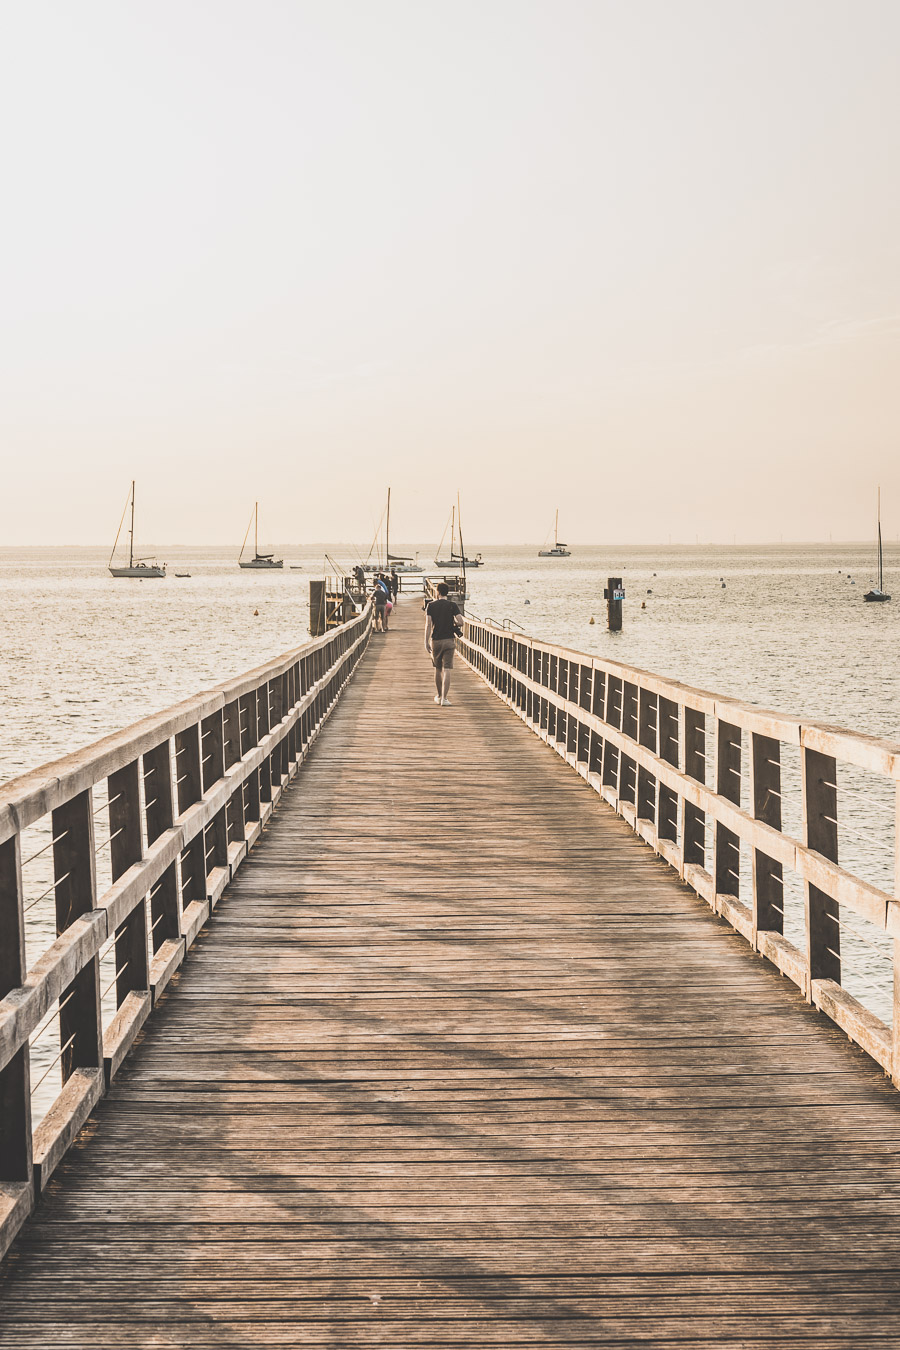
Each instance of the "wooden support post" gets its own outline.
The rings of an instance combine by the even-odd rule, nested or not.
[[[241,704],[236,700],[227,704],[223,711],[224,749],[224,769],[229,769],[240,761],[242,756],[241,745]],[[245,838],[243,788],[237,788],[229,800],[226,815],[226,830],[228,843],[242,843]]]
[[[57,933],[63,933],[76,918],[95,909],[97,896],[96,867],[91,789],[86,789],[51,813]],[[102,1026],[100,1000],[99,957],[94,955],[60,996],[60,1042],[64,1048],[61,1060],[63,1082],[67,1081],[77,1067],[100,1069],[103,1064]]]
[[[138,762],[134,761],[108,777],[110,847],[110,856],[113,882],[143,857]],[[142,898],[116,930],[115,957],[117,1007],[121,1006],[131,991],[149,991],[146,899]]]
[[[242,754],[246,754],[258,744],[258,719],[256,705],[256,691],[251,691],[240,699],[241,717],[241,742]],[[245,833],[249,824],[257,824],[261,818],[259,783],[259,774],[257,770],[248,776],[244,785],[244,811]]]
[[[623,681],[617,676],[607,675],[607,685],[605,715],[606,722],[616,728],[621,730],[623,707]],[[618,793],[620,789],[620,757],[618,749],[609,739],[604,744],[602,782],[604,786],[610,786]]]
[[[659,753],[661,759],[677,768],[679,764],[679,707],[677,703],[659,695],[657,710]],[[657,824],[658,838],[670,841],[678,841],[678,795],[672,788],[660,783],[658,787]]]
[[[170,741],[166,740],[143,756],[143,773],[147,843],[151,845],[172,827],[174,818],[173,807]],[[163,874],[151,893],[150,906],[151,950],[155,953],[165,941],[178,939],[180,935],[180,910],[176,866],[174,862]]]
[[[782,826],[781,767],[780,741],[758,733],[751,733],[751,768],[754,817],[772,828],[780,831]],[[756,848],[753,855],[753,943],[757,945],[757,934],[761,931],[784,932],[784,915],[783,866]]]
[[[609,577],[603,594],[607,601],[608,628],[610,632],[617,632],[622,630],[622,605],[624,594],[621,577]]]
[[[179,814],[183,813],[202,798],[201,758],[198,725],[194,724],[175,736],[176,795]],[[183,849],[181,865],[182,887],[182,907],[186,908],[188,903],[206,900],[206,875],[203,833],[202,831]]]
[[[657,696],[650,691],[642,688],[638,692],[638,741],[641,746],[657,754],[658,724]],[[637,818],[656,822],[656,777],[647,770],[640,767],[637,776]]]
[[[740,806],[742,752],[741,729],[719,718],[717,723],[716,794]],[[740,838],[733,832],[717,822],[715,833],[715,893],[738,897],[740,889]]]
[[[257,687],[256,696],[257,730],[257,744],[267,735],[271,727],[270,718],[270,695],[268,681]],[[267,756],[261,764],[258,773],[260,799],[262,803],[268,803],[272,801],[271,759]],[[314,720],[318,722],[318,711]],[[316,658],[319,653],[313,654]]]
[[[201,774],[204,793],[208,791],[224,777],[224,733],[222,711],[217,711],[201,721]],[[228,868],[226,807],[222,806],[205,828],[205,868],[207,877],[215,868]]]
[[[806,845],[834,863],[838,862],[836,759],[804,747],[802,758],[804,834]],[[826,978],[840,984],[841,974],[839,907],[834,899],[810,883],[806,883],[806,933],[809,981]],[[811,986],[806,992],[812,998]]]
[[[685,705],[684,712],[684,773],[699,783],[706,783],[705,727],[705,714]],[[705,869],[705,812],[685,799],[683,807],[682,850],[682,866],[695,865]]]
[[[309,632],[314,637],[323,635],[326,631],[326,580],[309,580]]]
[[[32,1138],[30,1085],[29,1044],[27,1040],[0,1072],[0,1256],[8,1245],[30,1205],[32,1178]],[[15,834],[0,846],[0,999],[24,984],[26,973],[25,926],[19,834]]]
[[[638,738],[638,686],[630,681],[624,681],[622,696],[622,717],[621,728],[623,733],[635,742]],[[637,762],[623,751],[620,755],[618,792],[620,800],[636,807],[637,801]]]

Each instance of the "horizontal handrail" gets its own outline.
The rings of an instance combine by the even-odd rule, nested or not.
[[[884,834],[884,856],[895,848],[900,787],[900,744],[724,698],[619,662],[574,651],[471,618],[466,619],[459,654],[536,733],[551,744],[718,913],[743,935],[900,1082],[900,1020],[896,1000],[890,1026],[867,1009],[842,985],[841,911],[853,912],[886,938],[900,939],[900,903],[894,894],[839,864],[839,838],[853,828],[851,819],[838,820],[838,796],[869,801],[852,783],[838,783],[838,765],[888,781],[882,804],[890,813],[890,831]],[[793,877],[804,886],[802,948],[785,937],[785,885]],[[801,829],[793,836],[784,824],[786,804],[794,807]]]
[[[358,617],[287,653],[0,787],[0,1250],[2,1254],[93,1107],[117,1071],[135,1037],[247,853],[255,843],[366,648],[374,621],[371,602]],[[25,938],[35,933],[28,912],[41,901],[54,908],[56,937],[28,969]],[[31,1096],[59,1062],[60,1087],[42,1121],[32,1130]],[[56,1035],[60,1049],[42,1074],[32,1073],[31,1048],[48,1033]],[[29,868],[44,868],[37,901],[27,898]],[[22,834],[33,826],[49,837],[36,848],[22,849]],[[109,996],[104,999],[101,962]]]

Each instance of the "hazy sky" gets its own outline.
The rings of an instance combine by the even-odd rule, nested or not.
[[[557,504],[570,542],[858,537],[871,534],[876,482],[882,482],[886,534],[900,532],[900,2],[893,0],[70,0],[6,0],[0,7],[0,438],[3,502],[0,542],[111,542],[130,478],[139,479],[139,535],[147,542],[240,542],[256,496],[270,541],[369,540],[388,482],[394,487],[396,543],[437,538],[457,488],[463,493],[468,544],[543,539]]]

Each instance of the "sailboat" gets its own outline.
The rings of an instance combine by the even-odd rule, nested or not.
[[[891,596],[883,591],[883,555],[880,516],[880,486],[877,495],[877,537],[878,559],[878,586],[864,594],[864,600],[870,602],[883,602],[890,601]]]
[[[478,567],[484,565],[481,553],[476,554],[474,558],[464,557],[462,541],[461,506],[457,495],[457,504],[452,507],[449,524],[451,537],[451,547],[449,560],[440,558],[447,532],[446,526],[435,557],[435,566],[443,568],[451,568],[461,566],[465,568]],[[458,512],[460,548],[456,550],[456,526]]]
[[[132,479],[130,492],[125,504],[108,565],[108,569],[113,577],[140,578],[164,578],[166,574],[165,564],[157,564],[154,558],[135,558],[134,550],[135,483]],[[129,560],[127,566],[113,566],[113,561],[121,532],[130,505],[129,545]]]
[[[554,544],[552,548],[539,551],[538,557],[546,557],[562,558],[572,556],[565,544],[560,542],[558,538],[558,508],[555,514],[554,537]]]
[[[258,501],[254,506],[254,510],[247,528],[238,561],[240,568],[259,570],[283,568],[283,559],[275,559],[273,554],[260,554],[258,547]],[[243,557],[251,526],[254,530],[254,554],[252,559],[243,560]]]
[[[402,555],[395,555],[390,552],[390,509],[391,489],[388,487],[386,507],[379,522],[373,542],[363,566],[365,572],[370,573],[386,570],[402,574],[418,574],[424,570],[417,562],[418,555],[414,558]],[[371,558],[377,547],[382,522],[385,522],[385,567],[379,562],[372,563]]]

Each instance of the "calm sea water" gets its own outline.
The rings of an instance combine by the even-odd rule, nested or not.
[[[532,634],[764,706],[900,740],[900,572],[900,544],[886,548],[886,590],[896,589],[896,601],[887,605],[865,605],[862,594],[873,581],[873,549],[843,546],[728,548],[574,548],[570,559],[538,559],[537,548],[484,549],[486,566],[469,574],[470,613],[519,625]],[[0,781],[16,776],[303,642],[308,634],[308,578],[331,571],[320,548],[284,549],[285,571],[255,574],[238,570],[232,549],[163,549],[171,574],[164,580],[113,580],[107,572],[104,549],[0,549]],[[893,889],[893,798],[889,786],[857,776],[841,779],[842,862],[886,889]],[[847,987],[887,1021],[890,1015],[890,947],[849,916],[842,937]],[[37,899],[49,881],[48,853],[27,868],[30,962],[53,937],[52,898]],[[624,631],[613,636],[606,631],[603,588],[609,575],[622,575],[626,592]],[[802,930],[802,889],[789,878],[786,887],[786,931],[796,937]],[[35,1062],[50,1062],[53,1025],[34,1046]],[[348,566],[355,560],[350,550],[337,544],[326,552]],[[56,1092],[52,1067],[35,1105]],[[797,766],[787,762],[786,788],[796,780]],[[47,842],[39,829],[25,849]]]

